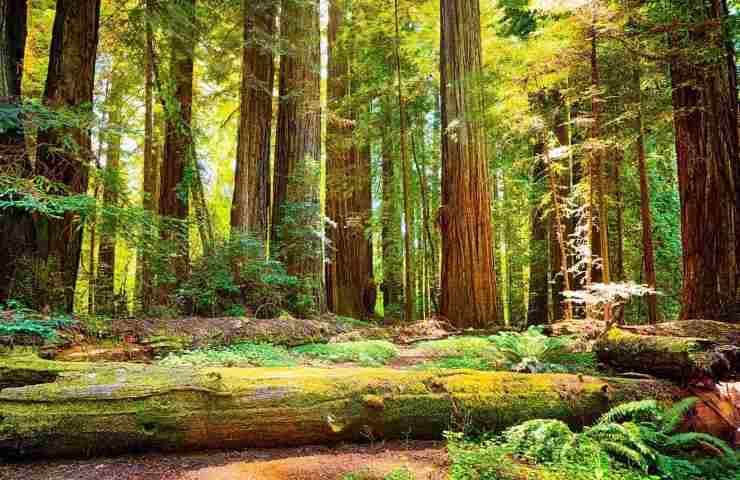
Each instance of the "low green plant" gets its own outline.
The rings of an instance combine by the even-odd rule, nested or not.
[[[382,340],[369,340],[363,341],[322,344],[310,344],[294,348],[293,352],[309,357],[316,360],[334,363],[342,363],[347,362],[358,363],[364,366],[372,366],[385,365],[399,354],[398,348],[390,342]]]
[[[409,469],[405,467],[396,469],[384,476],[379,475],[369,471],[362,471],[350,473],[343,476],[341,480],[415,480],[415,477]]]
[[[576,434],[560,420],[544,419],[531,420],[506,430],[499,438],[476,445],[466,441],[462,434],[448,434],[448,446],[453,462],[450,479],[454,480],[491,479],[501,478],[504,471],[510,473],[537,467],[538,478],[573,480],[587,479],[724,480],[737,480],[740,466],[737,455],[721,440],[710,435],[694,432],[676,432],[685,415],[695,404],[698,399],[692,398],[677,403],[669,408],[663,408],[654,400],[627,403],[614,408],[600,418],[596,424]],[[713,454],[707,457],[707,450]]]
[[[469,357],[455,357],[445,358],[424,362],[415,366],[416,369],[424,370],[447,369],[467,369],[485,371],[495,370],[498,368],[498,364],[487,358],[479,357]]]
[[[228,346],[207,348],[181,353],[171,353],[161,360],[160,364],[168,366],[199,366],[203,365],[224,366],[284,367],[293,366],[298,363],[286,348],[269,344],[249,343],[238,343]]]
[[[4,313],[4,319],[0,320],[0,337],[10,337],[12,343],[14,338],[23,336],[36,337],[46,341],[54,342],[59,339],[59,330],[72,327],[79,323],[72,316],[65,314],[55,314],[51,316],[46,316],[26,307],[19,301],[9,300],[4,306],[0,306],[0,310]]]
[[[563,356],[567,353],[572,340],[568,337],[550,337],[543,334],[541,327],[531,327],[523,332],[501,332],[488,338],[499,354],[503,357],[506,368],[513,371],[527,371],[533,373],[567,371],[560,363]]]

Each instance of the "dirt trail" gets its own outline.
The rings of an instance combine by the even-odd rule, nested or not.
[[[444,445],[439,442],[412,441],[408,442],[390,442],[371,445],[341,445],[333,448],[321,446],[286,449],[253,449],[241,451],[216,451],[185,454],[155,454],[122,456],[113,458],[100,458],[87,460],[47,461],[20,464],[0,465],[0,480],[233,480],[341,480],[346,473],[362,471],[374,474],[378,479],[398,468],[406,468],[414,474],[416,480],[443,480],[446,475],[448,460]]]

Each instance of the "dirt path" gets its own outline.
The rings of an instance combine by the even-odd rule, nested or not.
[[[216,451],[185,454],[158,454],[136,455],[76,461],[47,461],[31,463],[0,465],[0,480],[11,480],[189,480],[341,480],[344,475],[351,472],[364,471],[374,474],[378,478],[398,468],[406,468],[412,472],[417,480],[441,480],[445,478],[448,461],[444,445],[439,442],[412,441],[408,442],[390,442],[371,445],[341,445],[333,448],[320,446],[286,449],[255,449],[240,451]]]

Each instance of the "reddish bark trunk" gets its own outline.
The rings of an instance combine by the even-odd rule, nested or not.
[[[484,103],[480,83],[477,78],[481,70],[480,12],[478,0],[441,0],[441,49],[442,131],[442,205],[438,216],[443,240],[441,302],[441,313],[457,327],[481,327],[497,322],[496,280],[492,247],[493,243],[488,163],[484,128],[481,119]]]

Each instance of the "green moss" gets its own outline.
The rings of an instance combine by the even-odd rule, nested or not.
[[[364,366],[374,366],[387,364],[391,360],[399,354],[398,348],[390,342],[381,340],[369,340],[363,341],[323,344],[312,344],[294,348],[293,352],[306,356],[312,359],[324,362],[337,363],[344,363],[346,362],[357,363]]]

